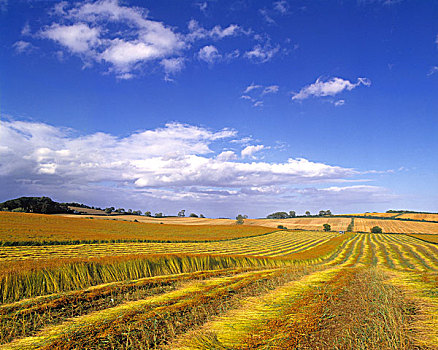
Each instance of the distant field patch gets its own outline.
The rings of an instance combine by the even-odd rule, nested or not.
[[[351,220],[350,218],[326,217],[306,217],[304,218],[274,219],[251,219],[245,220],[245,225],[253,225],[271,227],[276,227],[281,224],[289,229],[316,230],[321,231],[323,230],[323,225],[327,223],[331,226],[331,230],[336,231],[345,231]]]
[[[413,222],[397,220],[390,220],[368,219],[356,218],[354,222],[354,231],[369,232],[372,227],[377,226],[381,227],[385,233],[425,233],[438,234],[438,223],[418,222]]]
[[[430,214],[412,213],[408,213],[398,216],[398,218],[409,219],[419,220],[432,221],[438,221],[438,214]]]
[[[74,218],[50,215],[20,213],[0,212],[0,241],[7,242],[46,241],[105,240],[148,240],[171,241],[204,241],[238,238],[257,235],[273,231],[272,228],[240,225],[186,225],[163,225],[156,223],[129,222],[116,220],[90,219],[79,217]]]
[[[389,218],[394,217],[400,214],[398,213],[362,213],[358,214],[350,214],[348,215],[361,216],[367,217],[365,216],[378,217]],[[400,217],[399,215],[398,217]]]
[[[438,234],[409,234],[409,236],[423,240],[429,242],[438,244]]]

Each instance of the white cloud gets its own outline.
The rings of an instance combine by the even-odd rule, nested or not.
[[[41,35],[46,38],[53,40],[66,47],[73,53],[90,53],[91,50],[99,44],[100,28],[90,28],[87,24],[81,23],[70,25],[60,25],[55,23],[51,26],[46,28],[41,31]]]
[[[34,50],[35,48],[31,43],[24,41],[20,41],[22,40],[18,41],[13,44],[13,48],[14,48],[16,53],[19,54],[28,53]]]
[[[200,49],[198,53],[198,57],[199,59],[211,64],[220,60],[222,56],[219,53],[216,47],[212,45],[207,45]]]
[[[277,85],[273,85],[265,87],[262,93],[262,95],[266,94],[277,93],[279,90],[279,86]]]
[[[241,157],[243,158],[250,157],[254,157],[254,155],[255,153],[260,151],[266,147],[263,145],[251,145],[246,147],[241,151]]]
[[[263,107],[264,103],[263,99],[264,95],[277,93],[279,90],[279,86],[275,85],[265,86],[253,83],[252,83],[244,89],[243,94],[239,98],[250,101],[254,107]]]
[[[253,158],[257,153],[269,147],[259,144],[244,147],[239,155],[252,161],[238,160],[236,153],[229,149],[237,143],[255,142],[249,137],[237,138],[236,130],[224,129],[215,131],[196,126],[178,123],[168,123],[164,127],[136,132],[123,137],[101,132],[82,135],[73,130],[53,126],[43,123],[10,120],[3,120],[0,126],[0,192],[0,197],[8,199],[15,195],[48,195],[63,200],[77,200],[96,205],[141,205],[141,209],[177,210],[180,205],[193,205],[204,211],[206,207],[220,215],[241,208],[246,203],[252,203],[247,209],[265,216],[269,212],[273,201],[289,207],[291,203],[327,203],[384,201],[391,196],[381,188],[361,185],[346,187],[329,186],[321,189],[290,187],[345,181],[352,176],[360,174],[355,170],[300,158],[279,162],[259,161]]]
[[[279,52],[280,48],[280,46],[278,45],[274,47],[268,44],[263,45],[257,44],[249,51],[245,52],[245,57],[255,62],[262,63],[264,63],[270,60]]]
[[[248,32],[242,29],[239,25],[231,24],[223,29],[220,25],[215,25],[212,29],[208,30],[201,26],[197,21],[192,19],[190,20],[188,25],[189,33],[187,36],[187,40],[191,41],[208,38],[218,40],[222,39],[226,37],[230,37],[235,36],[241,34],[248,34]]]
[[[163,67],[166,74],[166,79],[170,79],[170,75],[180,72],[184,67],[184,58],[180,57],[176,57],[178,58],[163,59],[160,63]]]
[[[334,77],[326,81],[324,81],[320,78],[317,79],[315,83],[308,85],[303,88],[297,93],[293,95],[292,100],[302,100],[308,98],[312,96],[320,97],[325,96],[333,96],[338,94],[346,90],[350,91],[355,88],[361,85],[367,86],[371,86],[371,81],[366,78],[358,78],[356,83],[353,83],[348,80],[343,79],[338,77]]]
[[[226,161],[233,160],[237,159],[237,156],[234,151],[223,151],[215,158],[220,161]]]
[[[429,71],[427,75],[428,76],[430,76],[438,72],[438,66],[433,66]]]
[[[341,106],[345,104],[345,100],[341,99],[342,100],[338,100],[334,102],[334,104],[337,108],[337,106]]]
[[[282,14],[286,14],[287,13],[289,8],[289,4],[285,0],[282,0],[274,2],[274,10],[275,10]]]
[[[264,9],[260,9],[259,12],[267,23],[272,24],[276,24],[275,20],[269,15],[268,10]]]
[[[110,65],[110,71],[114,72],[119,78],[125,79],[135,75],[134,71],[142,64],[152,61],[166,59],[182,50],[186,45],[183,36],[177,33],[171,28],[158,21],[149,20],[147,11],[137,7],[120,6],[117,0],[101,0],[99,1],[73,4],[64,2],[57,4],[52,13],[59,17],[59,23],[54,23],[43,28],[40,32],[41,37],[52,40],[66,48],[73,54],[79,54],[82,58],[87,60],[86,65],[90,65],[90,60],[100,63],[105,62]],[[163,65],[164,69],[168,69],[169,65]],[[115,31],[113,24],[117,25],[117,31]]]
[[[263,101],[254,101],[253,106],[256,107],[263,107],[264,103]]]

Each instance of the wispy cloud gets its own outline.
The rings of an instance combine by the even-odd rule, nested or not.
[[[292,100],[301,100],[306,99],[313,96],[315,97],[334,96],[346,90],[349,91],[361,85],[367,86],[371,86],[371,81],[366,78],[358,78],[356,84],[348,80],[337,77],[334,77],[325,81],[320,78],[317,79],[315,83],[308,85],[303,88],[297,93],[293,94]]]
[[[29,42],[20,40],[20,41],[15,42],[13,45],[14,48],[16,53],[18,54],[29,53],[37,48]]]
[[[253,83],[252,83],[244,89],[243,94],[239,98],[250,101],[254,107],[262,107],[264,103],[262,99],[263,99],[264,95],[273,94],[278,93],[279,89],[279,85],[273,85],[265,86]]]

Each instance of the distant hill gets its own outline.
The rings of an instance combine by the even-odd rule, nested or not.
[[[5,211],[25,212],[30,213],[52,214],[65,213],[71,213],[67,205],[53,201],[50,197],[20,197],[12,200],[8,200],[0,204],[0,210]]]

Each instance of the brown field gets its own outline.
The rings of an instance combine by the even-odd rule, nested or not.
[[[411,219],[417,220],[434,221],[438,221],[438,214],[429,214],[411,213],[408,213],[398,216],[398,218]]]
[[[0,241],[62,241],[85,240],[165,240],[177,241],[192,240],[218,240],[251,236],[271,232],[272,228],[252,226],[234,225],[192,225],[188,226],[171,224],[165,225],[160,225],[158,220],[153,223],[131,222],[116,220],[108,220],[87,219],[82,216],[68,217],[38,214],[0,212]]]
[[[381,227],[384,233],[423,233],[438,234],[438,223],[418,222],[414,222],[394,220],[365,219],[359,218],[355,218],[354,223],[354,231],[365,232],[370,232],[371,227],[377,226]]]

